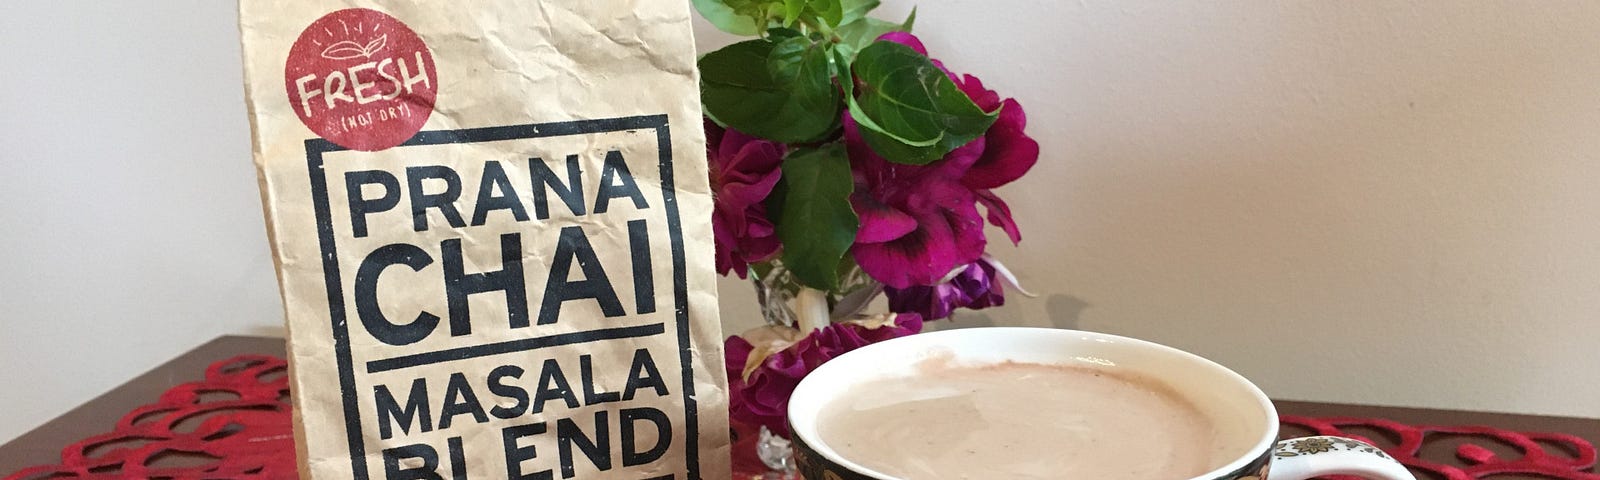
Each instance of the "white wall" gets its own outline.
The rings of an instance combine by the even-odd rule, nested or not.
[[[1139,336],[1195,351],[1230,365],[1285,398],[1600,416],[1600,325],[1600,133],[1600,3],[1191,2],[943,0],[923,2],[918,27],[937,57],[1025,102],[1045,158],[1029,178],[1006,190],[1027,238],[1022,248],[995,248],[1041,296],[961,319],[964,324],[1058,325]],[[189,348],[223,333],[280,333],[279,308],[249,154],[233,7],[227,2],[188,0],[81,2],[21,0],[0,16],[0,253],[0,386],[0,441],[6,440]],[[731,324],[747,327],[757,320],[747,286],[729,281],[724,309]],[[912,3],[888,0],[884,15],[902,15]],[[728,41],[701,25],[702,47]]]
[[[96,1],[9,1],[0,22],[0,152],[0,364],[0,442],[11,438],[207,340],[225,333],[280,333],[281,313],[250,155],[248,124],[244,112],[235,12],[231,3],[208,0]]]

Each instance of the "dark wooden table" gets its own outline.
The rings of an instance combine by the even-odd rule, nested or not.
[[[201,379],[207,366],[217,361],[243,354],[285,355],[285,342],[280,338],[229,336],[216,339],[184,354],[86,403],[11,441],[0,446],[0,477],[26,467],[58,462],[61,448],[89,436],[109,431],[123,415],[137,407],[154,401],[164,392],[175,385]],[[1590,419],[1338,404],[1292,401],[1276,401],[1281,414],[1320,417],[1346,417],[1383,418],[1409,424],[1448,425],[1481,425],[1517,431],[1566,433],[1581,437],[1593,443],[1600,443],[1600,419]],[[1290,432],[1285,435],[1294,436],[1301,432]]]

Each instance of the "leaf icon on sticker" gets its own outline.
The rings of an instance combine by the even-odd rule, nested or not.
[[[359,58],[370,58],[387,46],[388,35],[384,34],[374,39],[365,45],[349,40],[342,40],[331,45],[322,51],[320,55],[324,58],[334,60],[347,60]]]

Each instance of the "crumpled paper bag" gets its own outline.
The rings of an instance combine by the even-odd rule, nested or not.
[[[593,478],[729,479],[727,399],[714,279],[710,197],[688,2],[611,0],[467,1],[241,0],[240,25],[255,159],[290,333],[291,380],[302,478],[340,479]]]

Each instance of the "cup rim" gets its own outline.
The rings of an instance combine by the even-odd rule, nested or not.
[[[1245,387],[1266,414],[1266,428],[1250,449],[1235,459],[1219,467],[1189,479],[1198,480],[1220,478],[1243,469],[1256,461],[1276,443],[1279,430],[1279,416],[1273,403],[1260,388],[1238,373],[1213,361],[1186,351],[1153,342],[1111,334],[1064,329],[1036,327],[977,327],[920,333],[872,344],[841,355],[825,363],[805,376],[796,386],[791,398],[803,391],[820,387],[823,377],[840,374],[846,367],[844,360],[865,355],[859,352],[890,348],[899,344],[935,336],[958,336],[966,332],[978,330],[1011,336],[1052,335],[1078,342],[1092,341],[1121,343],[1160,351],[1189,361],[1201,368],[1210,369]],[[794,428],[793,418],[798,407],[792,400],[785,410],[790,419],[791,433],[817,454],[843,467],[880,480],[901,480],[861,465],[842,456],[828,444],[820,439],[813,419],[808,429]]]

